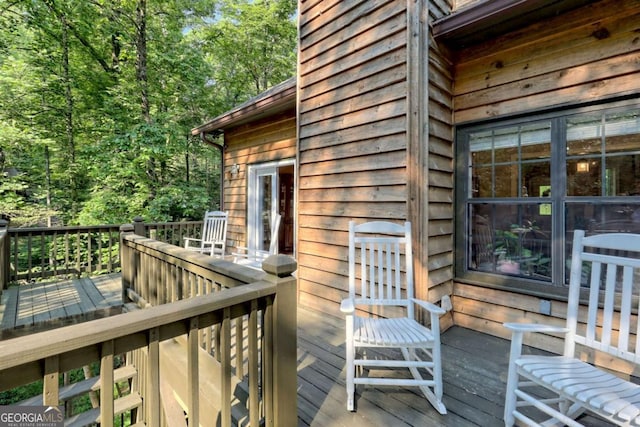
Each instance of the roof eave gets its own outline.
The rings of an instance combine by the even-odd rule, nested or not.
[[[480,2],[468,7],[457,11],[436,21],[432,24],[433,36],[437,40],[456,45],[457,47],[466,46],[521,28],[537,20],[545,19],[593,2],[597,0],[491,0]]]
[[[282,83],[282,87],[271,94],[272,90],[267,91],[253,99],[219,116],[200,126],[191,130],[192,135],[212,133],[216,133],[225,129],[252,121],[262,117],[284,111],[290,108],[295,108],[295,104],[297,88],[295,78]]]

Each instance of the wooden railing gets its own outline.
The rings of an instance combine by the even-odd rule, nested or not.
[[[124,297],[136,302],[140,301],[140,306],[164,304],[186,298],[197,296],[259,280],[266,273],[249,268],[242,268],[231,262],[186,250],[179,246],[139,235],[135,230],[135,225],[122,225],[121,257]]]
[[[296,269],[295,260],[283,255],[269,257],[263,264],[264,272],[189,251],[179,247],[134,234],[131,227],[123,226],[121,247],[124,299],[133,301],[142,308],[174,303],[181,300],[196,301],[200,298],[226,294],[231,291],[242,293],[243,289],[271,282],[272,288],[264,288],[263,298],[224,313],[221,317],[204,325],[198,324],[198,333],[180,342],[192,351],[197,348],[202,357],[214,364],[215,373],[179,372],[179,366],[163,364],[164,377],[172,383],[171,387],[182,401],[191,402],[198,389],[197,385],[184,385],[184,378],[199,377],[207,384],[214,382],[221,384],[219,390],[211,390],[211,394],[219,392],[219,402],[210,403],[207,407],[208,419],[198,421],[203,425],[215,425],[215,420],[211,419],[212,404],[218,414],[222,425],[231,425],[231,407],[234,400],[241,402],[249,425],[293,425],[297,423],[296,400],[290,397],[296,395],[296,299],[295,280],[291,275]],[[148,356],[138,353],[130,356],[128,360],[137,361],[140,369],[147,371]],[[198,406],[183,409],[189,414],[189,425],[197,425]],[[248,387],[248,398],[245,403],[233,390],[241,388],[242,383]],[[168,355],[176,342],[159,347]],[[146,390],[142,389],[143,401]]]
[[[130,386],[132,398],[127,401],[132,423],[143,423],[148,426],[169,426],[167,394],[161,392],[168,389],[186,414],[188,425],[204,426],[241,424],[255,426],[297,426],[296,290],[295,281],[291,274],[297,266],[291,258],[279,255],[268,258],[264,263],[262,272],[192,252],[132,233],[132,226],[124,226],[121,238],[124,294],[131,296],[143,307],[123,314],[0,342],[0,392],[43,379],[43,405],[57,406],[61,398],[59,382],[62,373],[96,362],[100,365],[99,390],[113,390],[118,377],[114,369],[114,360],[124,360],[138,372]],[[102,392],[95,422],[107,427],[114,425],[114,416],[123,409],[111,392]],[[238,421],[238,401],[245,418]],[[247,399],[241,396],[240,390],[246,390]]]
[[[9,267],[9,257],[10,241],[8,233],[8,223],[4,220],[0,220],[0,295],[2,294],[2,290],[5,289],[9,281],[10,270]]]
[[[200,237],[201,229],[203,224],[203,220],[195,221],[165,222],[144,222],[141,217],[135,217],[132,222],[136,234],[152,238],[158,241],[169,243],[178,246],[184,246],[184,237]]]
[[[115,225],[103,226],[17,228],[10,228],[8,232],[10,239],[8,260],[10,267],[9,281],[30,280],[64,276],[69,277],[79,277],[85,274],[108,273],[118,271],[120,266],[118,250],[119,226]]]
[[[3,245],[0,249],[0,290],[5,288],[12,282],[77,277],[88,275],[106,274],[120,271],[119,242],[119,225],[79,226],[24,228],[9,228],[9,222],[0,219],[0,231],[4,230]],[[188,221],[165,223],[145,223],[138,216],[133,222],[137,234],[181,246],[185,236],[198,237],[203,221]]]

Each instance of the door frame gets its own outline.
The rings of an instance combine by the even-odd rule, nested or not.
[[[297,170],[295,157],[271,162],[251,164],[247,166],[248,170],[247,192],[246,243],[248,248],[253,249],[269,249],[267,248],[262,248],[260,244],[263,223],[259,215],[262,205],[261,201],[262,190],[258,184],[260,176],[271,175],[275,177],[272,181],[271,188],[272,195],[270,219],[278,212],[279,183],[278,176],[278,169],[285,166],[293,166],[294,172],[294,186],[297,181]],[[294,210],[294,221],[297,215],[296,192],[294,187],[293,196]],[[295,226],[293,239],[295,252],[296,243],[295,232]]]

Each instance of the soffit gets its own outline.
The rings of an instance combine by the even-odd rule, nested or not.
[[[447,44],[454,49],[466,47],[494,38],[520,28],[527,26],[532,23],[559,15],[573,9],[595,2],[597,0],[486,0],[454,12],[447,16],[434,22],[432,26],[434,38]]]

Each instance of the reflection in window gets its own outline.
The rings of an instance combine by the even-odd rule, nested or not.
[[[470,196],[475,198],[496,197],[504,198],[511,197],[527,197],[531,195],[539,195],[541,186],[548,186],[550,182],[550,159],[551,149],[550,126],[549,122],[544,122],[470,134],[469,144],[471,156],[472,179],[473,183]]]
[[[543,204],[472,204],[472,211],[470,247],[469,269],[486,272],[521,276],[541,280],[550,281],[552,264],[551,249],[551,221]]]
[[[640,233],[640,186],[640,108],[625,111],[605,110],[587,114],[561,115],[546,120],[507,126],[501,125],[462,129],[460,133],[464,153],[459,164],[457,186],[461,190],[456,201],[466,207],[459,217],[457,245],[464,248],[464,261],[458,264],[457,274],[479,280],[495,281],[495,275],[530,279],[560,287],[568,282],[568,275],[565,268],[570,260],[570,248],[574,229],[584,229],[588,234],[610,232],[627,232]],[[510,286],[531,285],[531,281],[509,280]],[[477,273],[490,273],[494,276],[482,276]]]
[[[583,117],[571,118],[567,120],[567,196],[605,196],[628,195],[635,191],[636,186],[640,181],[639,157],[640,143],[640,118],[638,110],[629,112]]]

